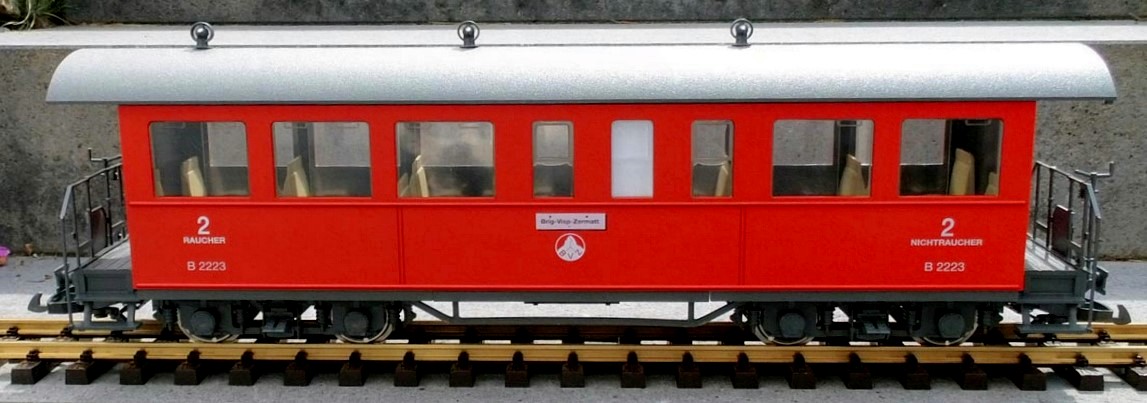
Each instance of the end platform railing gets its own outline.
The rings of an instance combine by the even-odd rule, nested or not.
[[[62,296],[71,324],[73,313],[74,286],[71,281],[72,272],[85,268],[111,249],[127,241],[128,237],[122,177],[122,155],[106,158],[93,158],[91,148],[87,152],[90,161],[102,164],[102,169],[66,186],[58,218],[60,223],[63,258],[63,265],[56,270],[57,296]]]
[[[1100,237],[1103,217],[1096,190],[1098,180],[1113,175],[1114,163],[1109,163],[1108,173],[1078,171],[1068,172],[1038,160],[1032,170],[1033,194],[1030,210],[1030,226],[1027,238],[1038,248],[1042,249],[1046,258],[1057,258],[1076,270],[1086,272],[1088,276],[1088,326],[1092,324],[1096,307],[1095,293],[1106,294],[1107,271],[1097,265],[1101,241]]]

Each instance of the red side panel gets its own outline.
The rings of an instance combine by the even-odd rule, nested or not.
[[[579,210],[523,207],[505,208],[409,208],[403,212],[406,279],[408,285],[415,288],[486,288],[509,289],[519,288],[572,289],[587,287],[602,289],[666,287],[685,288],[734,286],[738,281],[740,212],[732,207],[636,207],[585,208]],[[535,231],[534,211],[547,213],[576,212],[599,212],[607,215],[607,231]],[[573,262],[563,261],[556,252],[559,238],[565,233],[577,233],[584,241],[584,256]],[[442,224],[447,222],[466,223],[443,230]],[[680,232],[682,236],[665,236]]]
[[[1023,248],[1026,220],[1026,207],[1017,203],[967,207],[958,203],[940,203],[924,205],[906,203],[862,207],[843,205],[812,205],[790,204],[755,210],[748,215],[747,245],[757,245],[747,249],[746,284],[771,289],[898,290],[1018,290],[1023,281]]]
[[[396,210],[392,208],[378,208],[276,205],[257,208],[242,205],[201,207],[191,206],[152,206],[138,206],[131,211],[134,281],[141,289],[151,285],[191,287],[208,285],[219,288],[360,288],[368,284],[395,284],[399,282],[397,225]]]

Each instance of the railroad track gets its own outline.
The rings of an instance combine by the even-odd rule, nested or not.
[[[531,372],[558,372],[563,386],[584,386],[586,370],[620,372],[622,387],[642,387],[646,373],[673,373],[680,387],[699,387],[703,373],[729,373],[735,387],[756,387],[759,383],[758,369],[779,367],[792,388],[815,388],[817,373],[838,372],[849,388],[871,388],[870,366],[895,366],[906,389],[929,388],[932,370],[952,374],[964,389],[987,388],[987,375],[980,366],[1005,366],[1020,389],[1046,389],[1046,373],[1037,368],[1048,367],[1082,390],[1103,390],[1103,372],[1096,367],[1108,367],[1138,390],[1147,390],[1147,342],[1147,325],[1097,326],[1092,334],[1021,336],[1004,328],[1005,341],[987,345],[974,343],[951,347],[855,343],[844,345],[769,346],[756,342],[732,341],[726,344],[698,339],[682,343],[680,330],[667,330],[658,338],[652,328],[637,332],[608,328],[584,328],[580,334],[588,339],[615,337],[611,343],[561,340],[569,331],[562,327],[542,327],[525,336],[519,327],[459,327],[430,322],[413,325],[407,335],[421,335],[425,340],[402,339],[367,345],[305,341],[263,342],[252,340],[223,344],[203,344],[159,337],[162,329],[154,322],[147,322],[137,331],[113,335],[107,332],[68,332],[65,321],[0,321],[9,328],[8,337],[0,341],[0,359],[20,360],[12,370],[12,383],[28,384],[37,382],[57,363],[67,362],[66,383],[86,384],[116,363],[124,363],[119,370],[121,384],[144,384],[159,362],[182,361],[175,370],[175,383],[198,384],[206,375],[211,363],[233,364],[229,372],[231,384],[253,385],[260,367],[274,367],[267,362],[287,362],[284,379],[287,385],[306,385],[320,362],[343,363],[339,373],[340,385],[362,385],[367,372],[365,363],[390,363],[396,386],[416,386],[422,373],[449,372],[452,386],[472,386],[476,370],[504,372],[507,386],[528,386]],[[696,329],[684,336],[714,335],[728,339],[730,324],[718,324]],[[632,337],[636,332],[645,337],[635,343],[619,342],[616,337]],[[478,334],[481,340],[461,340]]]

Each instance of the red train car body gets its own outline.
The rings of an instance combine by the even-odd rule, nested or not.
[[[1018,291],[1023,289],[1023,255],[1034,139],[1034,102],[985,102],[981,103],[789,104],[566,105],[430,106],[225,106],[221,107],[121,106],[124,165],[145,167],[153,165],[149,127],[155,121],[244,122],[250,154],[251,195],[245,198],[156,196],[152,175],[127,175],[125,179],[136,289],[519,291]],[[901,122],[908,119],[969,119],[1002,119],[1004,126],[999,196],[901,196],[897,171]],[[772,165],[771,126],[777,120],[793,117],[822,120],[872,119],[875,127],[871,197],[859,198],[831,196],[773,196],[769,179]],[[403,121],[485,121],[494,125],[495,193],[488,197],[402,198],[398,196],[395,127]],[[274,121],[365,122],[371,129],[371,197],[277,198],[271,138]],[[653,197],[618,199],[610,195],[610,122],[637,118],[654,122]],[[690,129],[695,121],[733,121],[736,170],[731,197],[693,196],[690,178]],[[576,194],[572,197],[536,198],[533,193],[531,132],[535,122],[570,121],[574,130]],[[537,216],[551,214],[593,214],[604,218],[601,230],[539,230]],[[554,249],[558,238],[572,231],[584,241],[585,254],[575,261],[564,261]],[[927,262],[964,262],[961,271],[925,271]],[[223,262],[225,267],[188,270],[188,262]],[[945,244],[934,239],[969,241]]]

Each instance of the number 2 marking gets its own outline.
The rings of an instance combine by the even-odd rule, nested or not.
[[[951,232],[954,228],[956,221],[952,218],[944,218],[942,221],[942,226],[944,226],[941,232],[940,237],[952,237],[955,235]],[[200,218],[205,218],[204,216]]]
[[[211,234],[208,228],[210,224],[210,219],[206,216],[199,216],[196,221],[200,226],[198,231],[198,235],[209,235]]]

